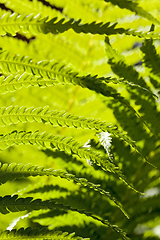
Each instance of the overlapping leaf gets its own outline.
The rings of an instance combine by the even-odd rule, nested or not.
[[[155,47],[154,44],[153,40],[144,40],[143,44],[142,45],[141,50],[143,54],[143,61],[144,65],[152,79],[151,78],[152,84],[153,84],[155,88],[159,88],[160,85],[159,84],[160,73],[159,70],[160,61],[160,57],[157,52]]]
[[[14,131],[10,133],[5,135],[1,135],[0,138],[0,148],[1,150],[9,148],[11,146],[25,144],[37,145],[43,148],[56,149],[60,150],[58,151],[63,151],[69,154],[75,154],[81,158],[88,160],[96,164],[101,167],[104,171],[108,171],[113,173],[127,185],[135,191],[138,192],[127,180],[118,167],[111,163],[110,160],[96,152],[92,150],[87,148],[82,144],[78,142],[71,137],[58,136],[58,135],[54,136],[53,134],[48,134],[45,132],[39,133],[39,131],[33,132],[28,132],[22,131],[20,132]]]
[[[97,75],[93,76],[89,74],[85,76],[80,76],[78,72],[74,72],[69,68],[68,68],[63,64],[53,61],[55,60],[48,61],[46,60],[35,63],[33,60],[26,56],[16,55],[13,56],[7,52],[1,52],[0,57],[0,65],[1,73],[9,75],[6,78],[1,75],[0,84],[1,87],[0,90],[1,93],[5,93],[9,91],[14,91],[23,87],[35,86],[39,86],[43,87],[52,86],[59,83],[69,83],[93,90],[106,96],[115,97],[121,100],[122,98],[118,92],[114,89],[107,84],[112,83],[116,84],[118,83],[122,83],[122,79],[113,78],[109,77],[97,77]],[[140,88],[152,94],[151,92],[137,84],[130,83],[125,81],[124,83],[136,87]]]
[[[66,210],[70,210],[79,212],[81,214],[85,214],[85,215],[90,217],[113,229],[115,231],[121,234],[122,238],[126,240],[130,240],[129,239],[124,231],[118,227],[109,223],[109,221],[107,220],[102,219],[97,216],[92,215],[92,213],[85,212],[85,210],[81,209],[72,208],[71,206],[67,206],[60,203],[58,203],[53,200],[49,200],[43,201],[40,199],[33,199],[32,197],[22,198],[18,198],[18,195],[14,195],[14,196],[11,197],[11,196],[0,197],[0,211],[2,214],[6,214],[10,212],[18,212],[28,210],[28,211],[44,209],[53,209],[58,208]]]
[[[14,229],[10,231],[8,230],[1,232],[0,233],[0,239],[3,240],[10,239],[14,239],[16,240],[21,238],[25,240],[29,240],[31,239],[36,240],[37,238],[40,240],[44,240],[45,237],[45,240],[83,240],[84,238],[80,237],[75,236],[75,233],[69,234],[66,232],[55,231],[51,231],[44,229],[34,229],[27,227],[29,228],[23,229],[25,228],[21,228],[17,230]],[[89,240],[89,238],[86,238],[85,239],[85,240]]]
[[[69,154],[75,154],[82,158],[90,160],[101,166],[106,170],[113,172],[118,172],[117,168],[108,160],[103,156],[100,155],[85,147],[82,146],[85,145],[78,142],[71,137],[67,137],[50,134],[48,134],[45,132],[40,133],[39,131],[33,132],[28,132],[22,131],[20,132],[14,131],[10,133],[5,135],[1,135],[0,138],[0,149],[6,149],[11,146],[15,145],[26,144],[37,145],[46,148],[55,149],[55,148],[61,151],[63,151]]]
[[[46,169],[43,167],[35,166],[31,164],[18,164],[14,163],[8,164],[1,164],[0,162],[0,185],[5,183],[5,182],[14,180],[15,179],[25,178],[31,176],[35,176],[33,177],[40,176],[49,176],[60,177],[71,181],[71,180],[79,184],[84,187],[87,187],[93,189],[101,194],[102,194],[106,195],[109,199],[115,203],[117,207],[119,207],[126,216],[128,217],[128,215],[122,207],[122,206],[115,198],[111,196],[109,192],[107,192],[99,187],[99,185],[94,184],[90,182],[85,178],[76,178],[76,176],[72,174],[70,174],[63,170],[57,170],[50,168],[52,169]]]
[[[82,24],[81,19],[77,21],[73,19],[67,20],[65,18],[59,19],[56,17],[48,21],[47,22],[48,17],[42,18],[40,14],[36,15],[32,14],[28,15],[20,15],[16,13],[11,14],[10,12],[7,12],[1,16],[0,19],[0,34],[2,35],[11,34],[12,36],[16,35],[16,33],[20,31],[26,33],[31,32],[29,33],[36,34],[42,33],[46,34],[50,32],[54,34],[62,33],[70,29],[72,29],[77,33],[87,33],[105,35],[123,34],[135,36],[142,38],[160,38],[160,34],[158,33],[149,33],[139,32],[133,29],[115,28],[117,24],[118,23],[111,24],[110,22],[104,23],[103,22],[97,23],[95,21],[91,23]]]
[[[116,126],[113,126],[104,121],[100,121],[99,119],[86,118],[81,116],[82,117],[71,115],[71,114],[64,111],[49,111],[49,107],[40,108],[42,107],[36,108],[32,107],[30,108],[14,106],[11,106],[7,108],[4,107],[0,108],[0,126],[3,126],[12,124],[16,124],[20,122],[24,123],[31,122],[41,122],[49,124],[56,126],[67,127],[71,127],[87,129],[95,130],[98,132],[108,132],[114,135],[114,136],[123,140],[128,144],[132,146],[146,161],[148,161],[144,155],[136,145],[134,141],[129,138],[125,133],[119,131]]]

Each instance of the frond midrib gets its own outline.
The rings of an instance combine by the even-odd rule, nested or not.
[[[62,127],[62,126],[61,121],[59,124],[59,120],[62,120],[65,125],[64,127],[71,127],[87,129],[100,131],[105,131],[109,130],[110,126],[111,125],[107,126],[107,123],[108,122],[101,122],[98,120],[100,119],[92,119],[88,118],[84,119],[84,118],[79,117],[76,119],[73,118],[78,116],[71,116],[71,119],[66,117],[62,118],[62,116],[57,117],[53,116],[52,115],[48,116],[44,114],[34,114],[30,113],[24,114],[20,113],[14,114],[7,113],[9,114],[2,115],[4,114],[0,114],[0,118],[2,122],[6,125],[8,125],[8,124],[3,121],[4,118],[8,118],[15,117],[19,118],[20,117],[25,117],[25,118],[29,117],[33,117],[33,120],[26,120],[28,119],[22,121],[18,119],[18,122],[35,122],[33,121],[39,122],[34,119],[37,118],[41,118],[41,122],[46,119],[47,119],[46,124],[57,125]],[[85,124],[80,126],[78,124],[76,125],[72,124],[75,123],[79,123],[81,122]],[[50,119],[54,119],[56,122],[56,124],[51,122],[50,123]],[[90,120],[99,121],[99,122],[90,122],[87,120]],[[9,125],[13,124],[16,124],[13,122],[9,124]],[[48,114],[53,113],[51,110]],[[101,124],[104,124],[102,127]],[[86,119],[86,123],[85,122]],[[105,124],[106,126],[104,126]],[[64,114],[65,116],[65,113]],[[68,125],[69,124],[71,125]]]
[[[24,84],[27,84],[26,88],[27,87],[33,86],[38,86],[38,85],[43,87],[48,84],[52,84],[49,86],[52,86],[56,84],[60,84],[60,82],[57,82],[56,79],[52,78],[46,78],[46,79],[42,77],[38,77],[34,75],[33,75],[26,73],[29,75],[25,77],[29,78],[27,77],[33,77],[27,81],[26,80],[26,79],[22,81],[19,80],[20,78],[21,80],[21,75],[17,76],[16,75],[14,80],[14,77],[10,82],[6,81],[6,79],[3,79],[1,83],[0,81],[0,87],[6,87],[5,92],[15,91],[17,90],[16,85],[18,86],[22,85],[21,86],[20,88],[25,87]],[[8,90],[8,86],[9,87],[12,86],[13,88],[12,90]],[[17,80],[19,81],[13,81],[16,80]],[[70,82],[66,83],[69,84],[69,83]],[[36,80],[34,79],[37,78]],[[12,75],[14,75],[13,73]]]
[[[34,26],[32,25],[38,26],[42,26],[42,23],[38,22],[28,22],[30,23],[26,22],[12,22],[14,23],[8,22],[10,23],[6,23],[2,24],[1,22],[0,27],[4,28],[2,27],[9,26],[15,26],[16,25],[21,26],[19,25],[24,26],[22,25],[26,26],[24,25],[30,26],[28,25]]]
[[[50,69],[46,69],[46,67],[40,67],[36,65],[27,63],[17,61],[3,60],[0,59],[0,63],[13,64],[16,66],[17,65],[24,66],[25,68],[29,67],[32,71],[33,67],[34,69],[38,69],[39,71],[43,71],[43,72],[45,71],[46,73],[48,72],[55,75],[59,75],[65,77],[66,77],[67,74],[65,74],[61,72],[59,72],[55,70]],[[37,74],[39,75],[32,73],[34,74],[28,73],[28,70],[27,73],[28,74],[32,76],[38,76],[43,78],[46,79],[56,79],[56,77],[53,78],[52,76],[52,78],[48,76],[48,73],[47,75],[48,77],[49,78],[45,78],[43,75]],[[21,71],[23,70],[18,70],[17,68],[17,71]],[[10,73],[13,73],[11,70]],[[3,71],[2,72],[3,74]]]

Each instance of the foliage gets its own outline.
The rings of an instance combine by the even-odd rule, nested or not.
[[[159,211],[160,182],[159,171],[160,145],[159,104],[158,97],[160,85],[160,73],[159,69],[160,57],[160,37],[159,0],[153,0],[151,5],[149,0],[125,0],[121,1],[113,0],[77,0],[73,1],[65,0],[0,0],[0,98],[0,126],[1,130],[0,141],[0,188],[1,192],[0,201],[0,239],[78,239],[108,239],[112,240],[125,239],[160,239],[157,230],[160,222]]]

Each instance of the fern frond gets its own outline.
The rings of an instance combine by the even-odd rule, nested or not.
[[[81,158],[88,160],[96,164],[101,167],[104,171],[108,171],[114,173],[120,179],[129,187],[133,189],[134,191],[138,192],[126,179],[118,167],[117,167],[112,163],[104,156],[102,156],[98,153],[93,151],[93,150],[87,148],[82,144],[76,141],[71,137],[57,136],[50,134],[45,133],[47,132],[39,133],[39,131],[33,132],[28,132],[22,131],[20,132],[14,131],[10,133],[5,135],[1,135],[0,138],[0,149],[6,149],[11,146],[23,144],[26,144],[37,145],[43,148],[58,149],[59,151],[63,151],[69,154],[75,154]]]
[[[159,97],[154,93],[152,92],[148,89],[140,85],[139,85],[127,80],[123,80],[126,78],[124,77],[125,78],[121,80],[121,78],[117,80],[113,80],[113,84],[114,83],[116,84],[121,83],[127,86],[132,87],[138,88],[144,91],[145,91],[153,96],[157,99]],[[122,72],[127,74],[131,76],[130,78],[132,81],[135,80],[134,76],[136,75],[136,70],[133,69],[132,66],[128,65],[128,66],[122,61],[121,61],[117,63],[115,67],[117,67],[117,71],[119,67],[123,68],[121,69]],[[130,72],[135,73],[134,75],[129,74],[132,73]],[[111,61],[113,60],[109,61],[110,65],[111,63]],[[125,68],[124,72],[122,69]],[[109,82],[107,81],[103,80],[106,82]],[[128,74],[127,72],[128,69]],[[114,70],[114,67],[113,68]]]
[[[71,19],[67,22],[65,22],[65,18],[63,18],[57,21],[57,18],[54,18],[49,21],[44,23],[44,24],[42,27],[42,32],[45,34],[52,32],[53,34],[62,33],[70,29],[71,29],[77,33],[83,33],[88,34],[86,33],[105,35],[125,34],[128,35],[136,36],[140,38],[149,38],[158,39],[160,38],[160,34],[159,33],[155,33],[149,32],[148,33],[142,32],[136,30],[120,28],[115,28],[118,23],[111,24],[110,22],[104,23],[103,22],[97,23],[95,21],[91,23],[82,24],[81,21],[81,19],[77,21],[76,21],[73,19]]]
[[[7,77],[3,76],[0,76],[0,93],[3,94],[9,92],[13,92],[22,88],[25,87],[27,88],[32,86],[37,87],[45,87],[54,86],[58,84],[70,83],[74,85],[78,85],[82,87],[83,88],[87,88],[108,97],[118,98],[120,100],[121,98],[119,93],[111,87],[108,86],[108,82],[109,83],[117,84],[123,81],[120,79],[113,78],[109,77],[103,78],[105,77],[98,78],[97,76],[93,76],[89,75],[81,77],[82,76],[76,76],[79,74],[74,72],[70,72],[70,68],[63,71],[64,70],[59,67],[55,70],[50,70],[50,71],[44,68],[44,73],[48,74],[48,71],[51,76],[45,76],[43,73],[43,77],[39,77],[40,73],[39,74],[35,73],[35,75],[31,75],[31,74],[25,72],[21,74],[7,74],[8,76]],[[143,89],[144,91],[148,91],[148,93],[153,95],[156,96],[156,95],[144,88],[139,85],[137,85],[130,83],[125,83],[138,88],[136,87]],[[5,73],[11,70],[8,70],[3,68],[4,73]],[[33,67],[29,67],[30,71],[31,71],[35,68],[32,66]],[[8,67],[8,63],[7,66],[3,66],[4,68]],[[38,68],[40,68],[39,65]]]
[[[114,27],[118,24],[116,23],[110,25],[111,23],[110,22],[104,23],[103,22],[97,23],[95,21],[91,23],[82,24],[81,19],[77,21],[76,22],[73,18],[68,21],[67,22],[65,18],[60,19],[59,21],[57,17],[56,17],[48,21],[48,17],[42,18],[40,14],[36,15],[32,14],[28,15],[20,15],[16,13],[10,14],[8,11],[7,13],[1,16],[0,21],[1,19],[0,28],[0,33],[2,36],[8,34],[8,33],[13,36],[15,36],[17,32],[22,31],[20,32],[27,33],[37,34],[42,33],[46,34],[50,32],[54,34],[62,33],[71,29],[77,33],[83,33],[88,34],[86,33],[105,35],[123,34],[135,36],[142,38],[160,38],[160,34],[159,33],[155,33],[149,32],[151,33],[140,32],[131,29],[117,28]]]
[[[110,64],[113,71],[114,72],[120,77],[123,77],[128,83],[128,79],[132,81],[134,83],[140,82],[144,85],[147,92],[151,92],[149,88],[145,83],[142,77],[139,77],[139,73],[130,65],[128,65],[124,62],[123,57],[118,54],[115,49],[113,49],[109,42],[109,40],[107,36],[105,39],[106,48],[106,52],[108,56],[109,60],[108,63]],[[135,115],[140,119],[138,120],[142,121],[145,126],[153,133],[152,130],[146,122],[144,121],[143,120],[138,113],[134,109]],[[151,95],[156,96],[154,97],[158,98],[158,96],[154,94]],[[140,88],[143,89],[143,86]],[[132,83],[131,84],[132,86]]]
[[[0,54],[0,66],[2,74],[8,74],[12,73],[14,75],[9,75],[6,79],[3,75],[1,78],[0,85],[1,85],[0,92],[5,93],[8,91],[13,91],[19,89],[23,86],[27,87],[30,86],[42,86],[40,87],[52,86],[59,83],[70,83],[74,85],[78,85],[85,88],[88,88],[104,95],[105,96],[115,97],[120,98],[118,93],[112,87],[108,87],[106,83],[118,83],[122,81],[115,78],[107,77],[102,77],[98,78],[97,76],[91,76],[90,74],[86,76],[77,76],[80,74],[76,72],[72,72],[70,68],[68,68],[63,65],[52,60],[50,61],[42,61],[35,63],[28,57],[17,55],[11,56],[8,52],[4,52]],[[18,72],[24,72],[21,74],[15,74]]]
[[[160,22],[149,13],[139,6],[138,3],[134,2],[131,0],[125,0],[121,1],[113,0],[103,0],[106,2],[110,2],[114,5],[116,5],[121,8],[124,9],[124,8],[129,10],[137,14],[138,15],[143,17],[153,22],[153,23],[160,24]]]
[[[20,122],[25,123],[30,122],[42,122],[46,124],[50,124],[55,126],[68,127],[73,127],[78,128],[95,130],[99,132],[115,132],[118,136],[117,128],[109,124],[105,121],[101,121],[100,119],[88,118],[76,116],[64,111],[56,111],[58,110],[49,111],[49,107],[45,106],[44,108],[40,107],[36,108],[32,107],[28,108],[24,106],[23,107],[15,106],[10,106],[6,108],[1,106],[0,110],[0,125],[1,127],[13,124],[16,124]]]
[[[11,14],[10,12],[7,12],[1,16],[0,19],[1,23],[0,24],[0,33],[2,36],[8,34],[8,33],[13,36],[15,36],[17,32],[21,31],[20,30],[25,33],[26,33],[30,32],[35,34],[41,32],[41,27],[48,17],[44,18],[46,19],[41,19],[41,16],[39,15],[32,15],[34,14],[26,15],[20,15],[16,13]]]
[[[114,202],[117,207],[120,208],[123,213],[129,218],[128,214],[125,211],[122,207],[122,205],[115,198],[111,196],[109,192],[107,192],[99,187],[99,185],[91,183],[85,178],[76,178],[76,176],[72,174],[67,173],[67,172],[62,170],[46,169],[43,167],[35,166],[31,164],[18,164],[14,163],[8,164],[1,164],[0,162],[0,185],[6,183],[7,181],[11,181],[16,179],[25,178],[31,176],[35,177],[38,176],[49,176],[60,177],[68,180],[73,181],[84,187],[87,187],[92,189],[98,192],[103,195],[107,196],[110,200]]]
[[[51,78],[46,79],[39,77],[35,77],[25,72],[21,74],[8,74],[8,76],[7,77],[3,76],[0,76],[0,93],[2,94],[10,92],[13,92],[22,88],[25,87],[27,88],[33,86],[35,87],[36,86],[42,87],[53,86],[60,83],[56,81],[57,80]]]
[[[0,92],[5,93],[8,91],[13,91],[19,89],[23,86],[27,87],[30,86],[39,86],[43,87],[48,86],[52,86],[59,83],[71,83],[74,85],[78,85],[82,87],[91,89],[99,93],[99,92],[106,96],[118,97],[119,95],[115,90],[110,87],[107,87],[107,83],[113,83],[115,84],[123,82],[119,79],[108,77],[103,77],[91,76],[90,74],[86,76],[79,76],[79,72],[74,72],[69,68],[67,68],[64,64],[58,63],[53,60],[49,61],[45,60],[37,63],[33,62],[33,60],[26,56],[16,55],[12,56],[7,52],[1,52],[0,57],[0,67],[3,74],[8,74],[12,73],[14,75],[10,75],[6,78],[3,76],[0,77],[0,83],[1,87]],[[138,87],[152,94],[151,92],[137,84],[131,84],[133,83],[124,82],[132,86]],[[15,75],[17,72],[24,73]]]
[[[0,126],[3,126],[2,127],[7,125],[16,124],[20,122],[24,123],[31,122],[42,122],[48,124],[50,124],[56,126],[67,127],[71,127],[87,129],[95,130],[98,132],[108,132],[116,137],[121,139],[123,140],[128,144],[133,147],[133,149],[139,153],[143,158],[147,160],[143,153],[142,153],[136,145],[136,143],[132,140],[124,133],[118,130],[117,127],[111,125],[104,121],[100,121],[99,119],[88,118],[71,115],[71,114],[64,111],[49,111],[48,107],[47,106],[43,108],[39,107],[39,108],[30,107],[30,108],[14,106],[11,106],[6,108],[4,107],[0,108]]]
[[[69,154],[75,154],[79,156],[81,158],[88,159],[103,167],[104,169],[112,172],[116,171],[116,169],[114,165],[110,163],[107,159],[100,155],[92,151],[87,148],[83,147],[84,144],[82,144],[76,141],[71,137],[57,136],[59,135],[55,136],[52,134],[48,134],[45,132],[39,133],[39,131],[33,132],[28,132],[22,131],[20,132],[14,131],[10,133],[5,135],[1,135],[0,138],[0,149],[6,149],[11,146],[15,145],[26,144],[36,145],[40,146],[44,148],[57,149],[61,151],[63,151]]]
[[[123,77],[125,81],[126,79],[128,83],[129,82],[133,82],[135,85],[138,81],[139,77],[139,73],[134,69],[132,65],[130,65],[126,64],[124,57],[118,53],[115,49],[113,49],[111,45],[108,37],[106,37],[105,40],[105,46],[106,54],[108,58],[108,63],[110,64],[113,71],[115,73],[119,76]],[[123,83],[123,80],[122,81]]]
[[[129,239],[124,231],[118,227],[114,225],[110,224],[108,220],[104,220],[100,218],[97,216],[92,215],[92,213],[85,212],[85,210],[81,209],[77,209],[70,206],[67,206],[60,203],[58,203],[53,200],[48,200],[44,201],[40,199],[33,199],[32,197],[22,198],[18,198],[18,195],[11,196],[7,195],[9,196],[1,197],[0,198],[0,211],[2,214],[6,214],[10,212],[16,212],[28,210],[28,211],[44,209],[53,209],[58,208],[66,210],[70,210],[78,212],[81,214],[85,214],[85,215],[90,217],[113,229],[115,231],[121,235],[123,239],[128,240],[130,240]]]
[[[12,76],[8,76],[9,79],[1,78],[1,84],[5,86],[5,84],[10,83],[9,86],[12,85],[12,81],[17,83],[20,87],[21,81],[27,82],[28,85],[38,85],[43,87],[48,85],[51,86],[55,83],[65,83],[65,82],[74,84],[75,85],[79,85],[83,87],[91,86],[95,84],[97,84],[97,85],[105,80],[106,81],[111,82],[117,79],[113,78],[109,78],[111,77],[106,78],[102,77],[103,78],[98,78],[97,76],[93,76],[89,75],[85,76],[78,76],[79,73],[75,72],[74,72],[69,68],[67,68],[64,64],[56,62],[57,61],[51,60],[52,61],[43,60],[37,63],[36,63],[31,59],[29,57],[18,55],[11,55],[7,52],[1,52],[0,57],[0,64],[1,72],[4,74],[8,74],[12,73],[14,75]],[[93,84],[91,85],[90,81],[91,82],[92,80]],[[17,72],[21,73],[23,74],[17,74]],[[18,83],[20,79],[20,84],[18,84]],[[14,83],[13,85],[13,90],[14,88]],[[43,81],[46,80],[48,81]],[[55,81],[57,80],[58,82]],[[33,84],[28,84],[31,83]]]
[[[16,240],[22,238],[20,239],[28,240],[33,239],[31,240],[36,240],[37,238],[40,240],[44,240],[45,237],[45,240],[83,240],[84,238],[80,237],[76,237],[75,234],[76,233],[69,234],[66,232],[55,231],[51,231],[44,229],[33,229],[29,227],[25,229],[23,228],[21,228],[17,230],[14,229],[10,231],[8,230],[1,232],[0,233],[0,239],[2,240],[11,239]],[[86,239],[84,240],[89,240],[89,238],[85,238]]]
[[[157,53],[156,49],[154,45],[153,40],[144,40],[144,41],[141,48],[140,48],[143,54],[143,63],[145,67],[146,67],[149,72],[150,76],[156,80],[158,81],[152,81],[153,85],[157,88],[159,88],[160,85],[159,84],[160,73],[159,69],[160,63],[160,57]]]

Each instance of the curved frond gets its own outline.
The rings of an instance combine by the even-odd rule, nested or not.
[[[98,132],[108,132],[114,135],[114,136],[123,140],[128,144],[131,145],[148,163],[148,161],[144,155],[136,145],[134,141],[129,138],[126,134],[118,130],[116,126],[113,126],[104,121],[100,121],[99,119],[88,118],[71,115],[71,114],[64,111],[49,111],[48,107],[47,106],[43,108],[39,107],[39,108],[30,107],[30,108],[14,106],[11,106],[6,108],[4,107],[0,108],[0,126],[4,126],[14,124],[16,124],[20,122],[24,123],[31,122],[42,122],[48,124],[50,124],[56,126],[67,127],[71,127],[87,129],[95,130]]]
[[[127,83],[136,84],[137,84],[138,81],[140,77],[139,78],[139,74],[133,66],[131,65],[126,64],[125,59],[122,55],[121,55],[114,49],[113,49],[111,45],[108,37],[106,37],[105,40],[105,46],[106,54],[108,58],[108,63],[110,64],[113,71],[115,73],[119,76],[124,78],[124,80],[127,80]],[[148,90],[150,89],[146,89],[146,91],[152,92]],[[123,80],[122,81],[123,83]]]
[[[106,53],[109,59],[108,63],[110,64],[113,71],[115,73],[120,77],[123,77],[127,82],[128,84],[128,79],[130,82],[130,78],[133,83],[141,82],[142,87],[141,88],[142,90],[144,85],[144,89],[148,92],[151,92],[149,87],[145,83],[145,82],[142,77],[140,77],[138,72],[134,69],[132,65],[127,65],[124,61],[122,56],[117,53],[115,49],[114,50],[110,44],[109,40],[106,36],[105,41],[106,49]],[[143,120],[139,114],[139,113],[134,110],[135,112],[135,116],[136,114],[140,121],[142,121],[145,126],[153,133],[153,132],[149,125]],[[154,94],[151,95],[156,96],[154,97],[158,98],[158,96]],[[130,85],[129,83],[128,87]],[[132,83],[131,84],[132,86]]]
[[[87,88],[108,97],[112,97],[124,102],[123,99],[117,91],[111,87],[108,86],[107,83],[119,83],[119,79],[108,77],[102,77],[98,78],[97,76],[91,76],[90,74],[86,76],[78,76],[78,72],[73,72],[68,68],[61,64],[54,61],[42,61],[35,63],[27,57],[16,55],[11,57],[8,52],[4,52],[0,54],[0,65],[2,73],[6,74],[13,73],[6,77],[2,76],[0,85],[1,93],[5,93],[9,91],[14,91],[18,89],[22,88],[22,86],[28,87],[29,86],[42,86],[40,87],[52,86],[58,83],[70,83],[74,85],[78,85],[84,88]],[[14,75],[18,72],[23,72],[25,73]]]
[[[69,154],[75,154],[79,156],[81,158],[87,159],[94,162],[99,165],[103,167],[104,169],[112,172],[116,172],[116,167],[108,160],[102,156],[85,147],[80,143],[75,140],[71,137],[58,136],[58,135],[54,136],[53,134],[48,134],[45,132],[40,133],[39,131],[33,132],[28,132],[22,131],[20,132],[14,131],[10,133],[5,135],[1,135],[0,138],[0,149],[6,149],[11,146],[15,145],[26,144],[37,145],[42,147],[43,148],[57,149],[61,151],[63,151]]]
[[[85,210],[81,209],[77,209],[70,206],[67,206],[60,203],[58,203],[53,200],[48,200],[44,201],[40,199],[33,199],[32,197],[22,198],[18,198],[18,195],[11,196],[7,195],[9,196],[1,197],[0,198],[0,211],[2,214],[6,214],[10,212],[18,212],[28,210],[28,211],[44,209],[53,209],[58,208],[66,210],[70,210],[79,212],[81,214],[85,214],[85,215],[94,219],[111,228],[118,233],[121,234],[122,238],[126,240],[130,240],[129,239],[124,231],[118,227],[109,223],[109,221],[107,220],[102,219],[97,216],[92,215],[92,213],[85,212]]]
[[[10,147],[15,145],[26,144],[37,145],[43,148],[58,149],[59,151],[63,151],[69,154],[75,154],[81,158],[88,160],[96,164],[101,167],[104,171],[108,171],[113,173],[117,176],[128,186],[137,192],[138,192],[126,179],[125,177],[117,166],[110,162],[110,160],[106,158],[107,157],[99,154],[100,153],[95,152],[92,150],[87,148],[82,144],[76,141],[71,137],[57,136],[51,135],[53,134],[48,134],[45,132],[39,133],[39,131],[33,132],[28,132],[22,131],[20,132],[14,131],[10,133],[5,135],[1,135],[0,138],[0,149],[6,149]]]
[[[38,238],[40,240],[44,240],[45,237],[45,240],[83,240],[84,238],[80,237],[75,236],[75,233],[69,234],[66,232],[55,231],[51,231],[44,229],[33,229],[29,227],[25,229],[23,228],[21,228],[17,230],[14,229],[10,231],[8,230],[1,232],[0,233],[0,239],[2,240],[11,239],[16,240],[22,238],[20,239],[29,240],[32,238],[34,240],[35,240]],[[85,239],[85,240],[89,240],[89,238],[86,238]]]
[[[27,177],[34,176],[32,177],[41,176],[49,176],[60,177],[69,180],[73,181],[84,187],[87,187],[92,189],[100,193],[101,194],[106,196],[112,201],[116,204],[116,206],[120,208],[125,215],[126,216],[128,217],[128,215],[122,207],[122,206],[115,198],[111,196],[109,192],[107,192],[99,187],[99,185],[91,183],[85,178],[76,178],[76,176],[72,174],[67,173],[67,172],[62,170],[46,169],[43,167],[35,166],[31,164],[18,164],[14,163],[8,164],[1,164],[0,162],[0,185],[6,183],[7,181],[11,181],[15,179],[25,178]]]
[[[32,107],[28,108],[24,106],[23,107],[15,106],[10,106],[6,108],[1,106],[0,110],[0,126],[2,127],[7,125],[16,124],[20,122],[24,123],[31,122],[42,122],[46,124],[50,124],[55,126],[68,127],[73,127],[78,128],[95,130],[99,132],[100,131],[106,132],[107,131],[115,131],[113,130],[118,128],[113,126],[112,126],[106,122],[99,119],[90,118],[86,118],[82,116],[76,116],[64,111],[56,111],[58,110],[49,111],[49,107],[45,106],[44,108],[40,107],[36,108]]]
[[[0,57],[0,66],[2,74],[14,74],[7,77],[8,78],[1,77],[1,84],[2,88],[1,93],[6,93],[8,89],[8,91],[14,91],[14,89],[18,89],[23,86],[43,86],[41,87],[47,86],[51,86],[58,83],[71,83],[74,85],[79,85],[82,87],[88,88],[92,90],[96,91],[97,87],[102,84],[104,88],[105,82],[109,83],[114,81],[118,82],[118,79],[109,77],[105,78],[104,77],[98,78],[97,75],[95,76],[88,75],[84,76],[78,76],[79,74],[78,72],[74,72],[63,64],[52,60],[51,61],[43,60],[37,63],[28,57],[19,55],[11,55],[7,52],[1,52]],[[111,88],[107,88],[106,94],[109,93]],[[93,89],[93,87],[96,83],[96,85]],[[101,91],[101,87],[100,89],[99,92]]]
[[[139,32],[133,29],[115,28],[117,24],[118,23],[111,24],[110,22],[104,23],[103,22],[97,23],[95,21],[91,23],[82,24],[81,19],[77,21],[73,19],[67,20],[67,22],[65,18],[60,19],[60,20],[56,17],[48,21],[48,17],[42,18],[40,14],[36,15],[32,14],[28,15],[20,15],[16,13],[10,14],[8,11],[7,13],[1,16],[0,21],[1,19],[0,26],[0,33],[2,36],[8,34],[8,33],[13,36],[17,34],[16,33],[20,31],[24,33],[28,33],[29,32],[33,34],[37,34],[42,33],[46,34],[50,32],[54,34],[62,33],[71,29],[77,33],[83,33],[88,34],[86,33],[105,35],[123,34],[135,36],[142,38],[160,38],[160,34],[159,33],[155,33],[149,32],[151,33]]]
[[[69,68],[68,68],[63,64],[53,61],[55,60],[48,61],[44,60],[37,63],[33,62],[33,60],[26,56],[16,55],[12,56],[7,52],[1,52],[0,57],[0,66],[2,73],[7,74],[12,73],[13,75],[9,75],[6,79],[2,76],[0,81],[1,87],[0,93],[4,93],[8,91],[13,91],[18,89],[24,86],[28,87],[29,86],[39,86],[43,87],[47,86],[51,86],[58,83],[71,83],[75,85],[80,85],[81,87],[85,87],[100,93],[104,89],[107,95],[114,97],[115,93],[109,93],[113,88],[107,88],[106,84],[111,83],[117,84],[123,82],[123,80],[109,77],[100,77],[88,75],[86,76],[79,76],[79,72],[74,72]],[[144,90],[149,92],[151,94],[157,96],[147,89],[139,85],[128,81],[124,81],[125,84],[128,84],[134,87],[138,87]],[[25,73],[15,75],[18,72],[23,72]],[[96,84],[96,87],[92,87]]]
[[[56,81],[57,80],[51,78],[45,79],[43,78],[30,75],[25,72],[21,74],[10,74],[6,77],[2,76],[0,76],[0,88],[1,86],[0,93],[2,94],[10,92],[13,92],[22,88],[25,87],[27,88],[32,86],[36,87],[34,86],[44,87],[53,86],[60,83]]]
[[[122,100],[122,98],[118,92],[117,91],[111,87],[107,85],[110,83],[117,84],[122,82],[121,78],[120,80],[115,78],[107,77],[106,78],[102,77],[98,78],[97,76],[93,76],[89,75],[81,77],[82,76],[76,76],[79,74],[74,72],[70,72],[70,69],[64,69],[64,71],[59,67],[58,69],[54,70],[55,69],[49,70],[44,68],[44,73],[47,74],[50,72],[51,77],[46,75],[47,76],[39,77],[40,73],[38,74],[36,73],[32,75],[28,73],[25,72],[21,74],[9,74],[7,70],[4,69],[4,67],[9,67],[3,65],[3,70],[4,74],[7,71],[8,75],[7,77],[1,76],[0,77],[0,93],[3,94],[9,92],[13,92],[20,89],[24,87],[29,87],[33,86],[36,87],[38,86],[44,88],[42,87],[46,87],[53,86],[59,84],[70,83],[74,85],[78,85],[82,87],[83,88],[87,88],[108,97],[119,98],[117,99]],[[139,85],[137,85],[130,83],[126,83],[124,80],[124,83],[131,85],[131,86],[140,88],[144,90],[144,92],[148,90],[144,88]],[[30,66],[32,67],[29,67],[30,71],[34,70],[34,66]],[[147,92],[152,95],[157,96],[149,91]],[[20,72],[22,70],[16,70]],[[39,65],[38,68],[40,68]]]
[[[155,236],[160,220],[158,213],[160,209],[160,123],[160,106],[158,99],[160,84],[160,18],[159,14],[160,8],[159,0],[128,0],[0,0],[0,161],[0,240],[32,240],[61,240],[66,239],[75,240],[87,238],[94,240],[116,240],[120,239],[131,240],[159,239]]]

